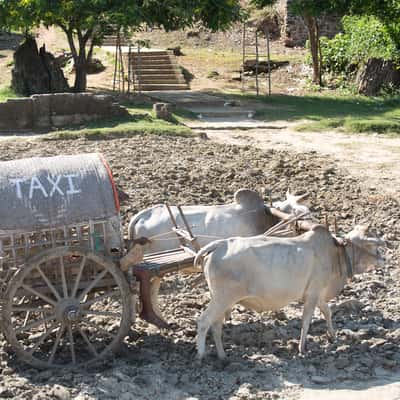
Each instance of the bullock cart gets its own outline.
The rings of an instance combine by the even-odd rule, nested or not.
[[[152,309],[150,279],[186,268],[193,263],[194,256],[199,248],[182,213],[185,229],[179,228],[171,212],[172,228],[178,236],[181,244],[180,248],[160,253],[130,258],[131,251],[140,248],[140,241],[126,254],[120,221],[118,191],[114,183],[111,171],[103,157],[97,154],[25,159],[0,163],[0,273],[1,329],[15,354],[21,359],[38,368],[57,367],[76,367],[90,364],[104,358],[118,348],[135,320],[137,296],[141,305],[141,317],[163,328],[167,325]],[[278,213],[278,219],[287,217]]]

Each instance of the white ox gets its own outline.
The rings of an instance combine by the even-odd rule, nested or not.
[[[378,247],[384,244],[383,240],[366,236],[368,227],[358,226],[346,235],[341,245],[322,225],[314,225],[311,230],[297,237],[291,238],[276,238],[261,236],[246,238],[239,237],[216,241],[209,244],[198,253],[195,260],[195,266],[204,263],[204,270],[211,296],[211,302],[199,318],[197,339],[198,357],[203,358],[205,351],[205,342],[207,331],[211,328],[219,358],[225,358],[221,337],[222,327],[225,312],[230,311],[233,305],[237,303],[259,312],[267,310],[277,310],[295,301],[304,301],[304,306],[299,351],[304,352],[307,333],[315,307],[319,307],[327,322],[329,336],[334,336],[330,310],[327,302],[339,294],[348,279],[354,274],[363,273],[371,267],[383,264],[383,259],[378,251]]]
[[[266,212],[266,206],[261,196],[255,190],[241,189],[234,194],[234,202],[226,205],[215,205],[207,206],[199,205],[182,207],[183,212],[193,233],[201,247],[216,239],[237,236],[252,236],[263,233],[271,227],[276,220]],[[144,210],[136,214],[130,221],[128,229],[129,239],[133,240],[142,237],[148,238],[151,242],[144,245],[144,253],[148,254],[178,248],[180,244],[175,234],[172,230],[173,225],[169,214],[165,206],[160,204]],[[299,202],[306,196],[294,196],[288,192],[285,201],[273,203],[273,206],[287,213],[298,214],[308,212],[308,208]],[[170,207],[179,227],[185,228],[182,220],[176,207]]]

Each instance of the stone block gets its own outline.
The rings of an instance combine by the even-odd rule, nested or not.
[[[33,105],[33,112],[34,120],[33,122],[34,128],[47,129],[51,127],[51,120],[50,116],[51,104],[51,100],[52,94],[45,94],[43,95],[35,95],[31,96],[32,101]]]
[[[33,129],[33,101],[29,98],[19,98],[17,99],[10,99],[4,103],[0,103],[0,130],[7,131]]]

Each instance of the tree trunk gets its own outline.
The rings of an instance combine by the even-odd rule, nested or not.
[[[396,91],[400,86],[400,73],[395,63],[381,59],[375,58],[371,58],[360,70],[357,75],[356,81],[358,85],[358,89],[359,93],[369,96],[375,96],[382,90]]]
[[[315,17],[311,16],[303,16],[308,30],[312,60],[313,72],[313,82],[316,84],[321,85],[321,73],[319,55],[319,43],[318,26]]]
[[[83,92],[86,90],[87,84],[87,67],[86,69],[87,64],[86,60],[80,60],[79,62],[75,63],[75,77],[74,88],[74,92]]]
[[[90,32],[88,32],[88,35],[83,36],[79,30],[78,33],[78,39],[79,51],[75,45],[73,30],[61,25],[62,30],[63,29],[67,36],[71,51],[74,60],[75,74],[75,80],[73,90],[75,92],[85,92],[87,85],[87,64],[86,45],[87,41],[90,36]]]

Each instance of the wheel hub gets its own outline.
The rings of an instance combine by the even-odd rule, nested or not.
[[[79,321],[81,317],[81,310],[80,303],[76,299],[70,298],[65,299],[61,299],[56,306],[55,312],[58,321],[68,324]]]

